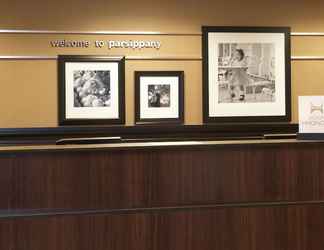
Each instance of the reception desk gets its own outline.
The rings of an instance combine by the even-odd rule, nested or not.
[[[324,142],[286,140],[209,141],[121,143],[94,145],[76,145],[6,146],[0,147],[0,249],[14,250],[197,250],[318,250],[323,248],[324,221]]]

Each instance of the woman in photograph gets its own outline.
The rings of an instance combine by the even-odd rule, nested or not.
[[[152,107],[170,107],[170,85],[166,84],[162,84],[164,85],[153,85],[149,86],[149,94],[148,92],[149,98],[149,106]]]
[[[151,106],[152,107],[161,107],[161,96],[159,92],[156,92],[152,101]]]
[[[230,83],[231,95],[231,99],[233,100],[237,99],[240,101],[244,101],[245,99],[245,89],[249,82],[249,78],[247,72],[247,68],[248,68],[246,60],[244,51],[241,49],[236,49],[230,61],[231,71],[229,82]]]

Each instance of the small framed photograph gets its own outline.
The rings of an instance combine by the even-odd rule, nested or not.
[[[58,57],[59,101],[59,125],[95,125],[124,124],[125,118],[125,102],[124,98],[125,72],[125,57],[87,56],[63,55]]]
[[[142,71],[140,72],[135,72],[135,120],[136,124],[167,124],[171,123],[176,124],[182,124],[184,121],[184,71]]]
[[[203,38],[203,115],[205,123],[220,122],[287,122],[291,120],[291,86],[290,41],[290,28],[286,27],[210,27],[206,26],[202,28]]]

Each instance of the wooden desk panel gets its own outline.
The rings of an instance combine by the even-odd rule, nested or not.
[[[186,210],[180,211],[163,211],[151,213],[141,213],[71,216],[62,216],[12,219],[0,220],[0,249],[25,250],[38,250],[42,249],[51,250],[87,250],[91,249],[104,250],[204,250],[216,249],[221,250],[290,250],[294,249],[303,250],[317,250],[322,249],[323,243],[324,221],[324,206],[309,206],[232,208]]]
[[[124,152],[120,153],[104,152],[90,152],[85,152],[33,153],[15,155],[0,157],[1,172],[0,183],[0,189],[3,195],[0,200],[0,209],[92,209],[115,208],[138,207],[146,206],[147,202],[149,162],[150,155],[146,153],[139,155],[135,152]]]
[[[181,145],[154,145],[150,147],[145,144],[112,146],[48,147],[22,149],[7,148],[0,151],[0,249],[21,250],[87,250],[91,249],[102,250],[239,250],[318,250],[322,248],[324,231],[324,144],[320,142],[275,141],[268,143],[260,141],[229,143],[211,142]]]
[[[324,200],[324,186],[320,180],[324,177],[324,144],[305,145],[299,144],[267,145],[226,145],[215,147],[209,146],[204,148],[200,147],[142,149],[86,151],[32,152],[0,155],[0,164],[1,168],[0,183],[1,196],[0,203],[0,209],[4,210],[17,209],[118,209],[218,204],[229,203],[287,201],[303,201]]]
[[[319,145],[315,147],[290,145],[269,147],[265,146],[253,147],[242,145],[241,147],[203,150],[199,151],[172,151],[156,153],[157,160],[153,169],[152,186],[152,206],[166,205],[171,206],[177,205],[226,203],[243,202],[287,201],[324,200],[323,186],[320,181],[320,175],[324,170],[324,158],[320,152],[324,152],[324,147]]]

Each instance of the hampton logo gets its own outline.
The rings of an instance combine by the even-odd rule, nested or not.
[[[300,118],[299,123],[301,130],[305,133],[307,133],[307,131],[318,131],[324,128],[324,104],[323,99],[312,99],[309,97],[305,97],[309,100],[304,100],[304,102],[300,102],[300,107],[299,114]]]
[[[302,133],[323,133],[324,131],[324,97],[322,96],[303,96],[299,97],[299,132]]]
[[[315,105],[312,103],[310,103],[310,113],[313,114],[315,112],[320,112],[322,115],[324,112],[323,104],[319,105]]]

